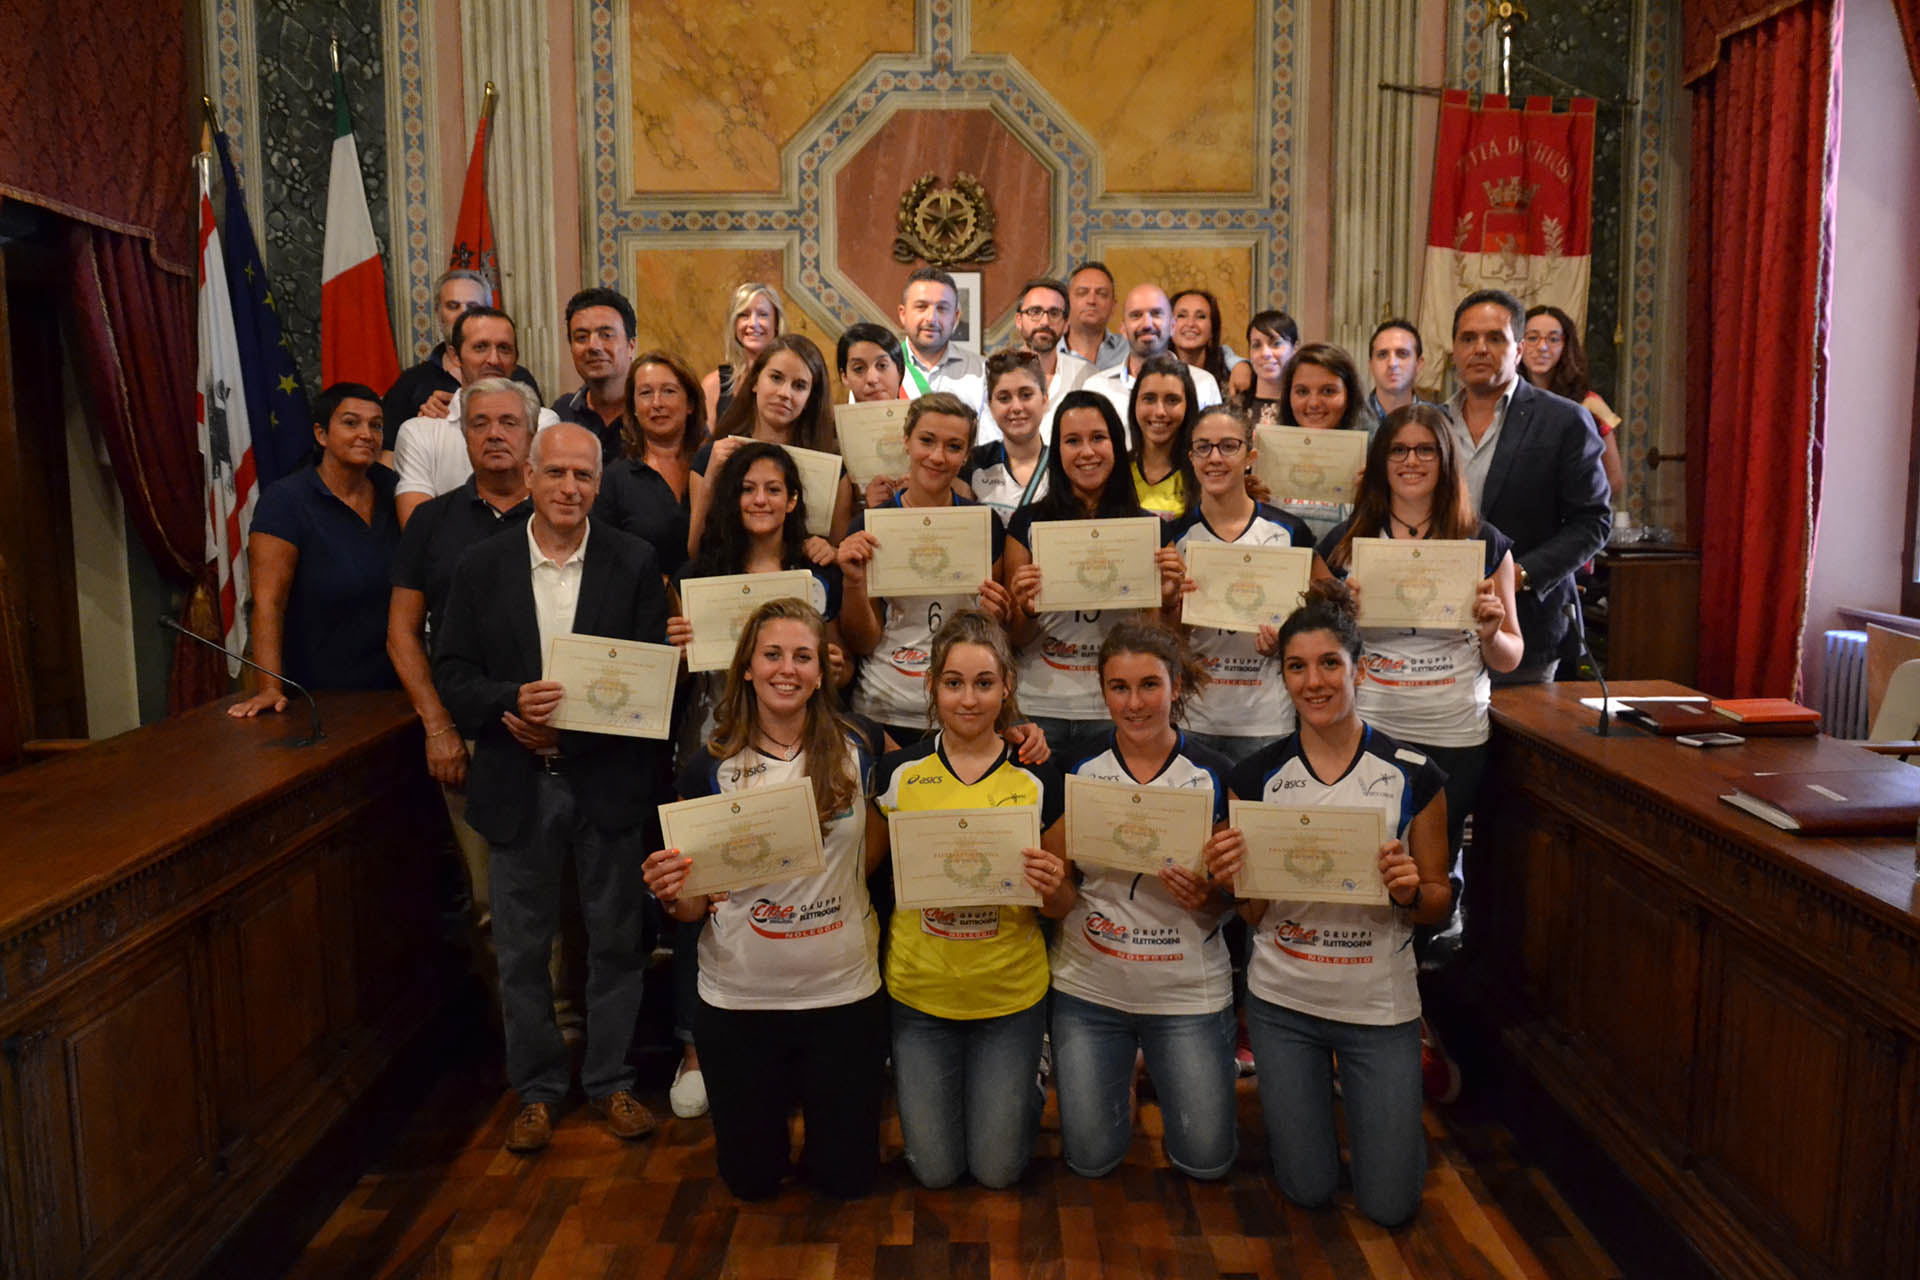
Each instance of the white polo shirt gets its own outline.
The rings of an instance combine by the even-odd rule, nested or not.
[[[564,562],[556,562],[541,550],[534,536],[532,519],[526,524],[526,535],[530,556],[531,583],[536,615],[540,652],[544,659],[554,636],[572,634],[584,567],[585,550],[590,536],[590,520],[584,529],[580,543]]]
[[[910,398],[919,394],[920,378],[924,378],[929,392],[945,391],[956,395],[980,415],[980,440],[999,438],[998,428],[986,411],[986,372],[984,358],[975,351],[950,341],[937,365],[930,369],[921,363],[910,342],[903,340],[903,350],[910,367],[903,371],[903,388]]]
[[[474,473],[461,423],[461,394],[454,394],[445,419],[414,417],[401,425],[393,443],[394,467],[399,476],[395,495],[418,494],[433,498],[461,486]],[[536,430],[542,430],[560,421],[556,412],[544,406],[539,409]]]
[[[1083,389],[1100,392],[1115,406],[1122,424],[1127,424],[1129,406],[1136,377],[1130,370],[1128,360],[1094,373],[1083,384]],[[1196,366],[1186,366],[1194,385],[1198,408],[1203,409],[1222,403],[1221,393],[1216,379],[1205,370]],[[1130,436],[1129,449],[1138,447]]]

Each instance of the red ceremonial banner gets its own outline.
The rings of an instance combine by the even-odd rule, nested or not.
[[[1504,95],[1486,95],[1476,110],[1466,90],[1446,90],[1442,98],[1420,323],[1425,333],[1449,334],[1453,308],[1460,298],[1479,288],[1502,288],[1525,303],[1558,305],[1584,325],[1591,262],[1592,166],[1596,101],[1575,98],[1566,112],[1555,111],[1549,98],[1528,98],[1524,109],[1513,109]],[[1436,384],[1447,360],[1447,343],[1431,341],[1421,385]]]
[[[477,270],[492,284],[495,307],[505,307],[485,186],[485,154],[490,121],[484,113],[478,124],[466,176],[450,254],[450,268]]]

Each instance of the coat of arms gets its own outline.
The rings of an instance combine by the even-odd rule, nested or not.
[[[893,255],[898,262],[910,262],[921,258],[933,267],[948,267],[971,262],[992,262],[998,255],[993,236],[996,220],[987,194],[978,180],[965,172],[957,174],[951,187],[940,187],[936,173],[923,174],[901,197]]]

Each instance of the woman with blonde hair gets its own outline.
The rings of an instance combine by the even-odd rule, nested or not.
[[[724,337],[724,360],[702,380],[701,385],[707,408],[706,421],[717,423],[730,403],[741,372],[756,358],[767,344],[785,332],[783,308],[778,293],[769,283],[746,282],[736,288],[730,302]]]

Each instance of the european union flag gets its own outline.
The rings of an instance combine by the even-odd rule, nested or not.
[[[306,396],[288,341],[284,335],[223,130],[213,135],[221,167],[224,191],[225,267],[259,482],[262,487],[298,468],[308,459],[314,441]]]

